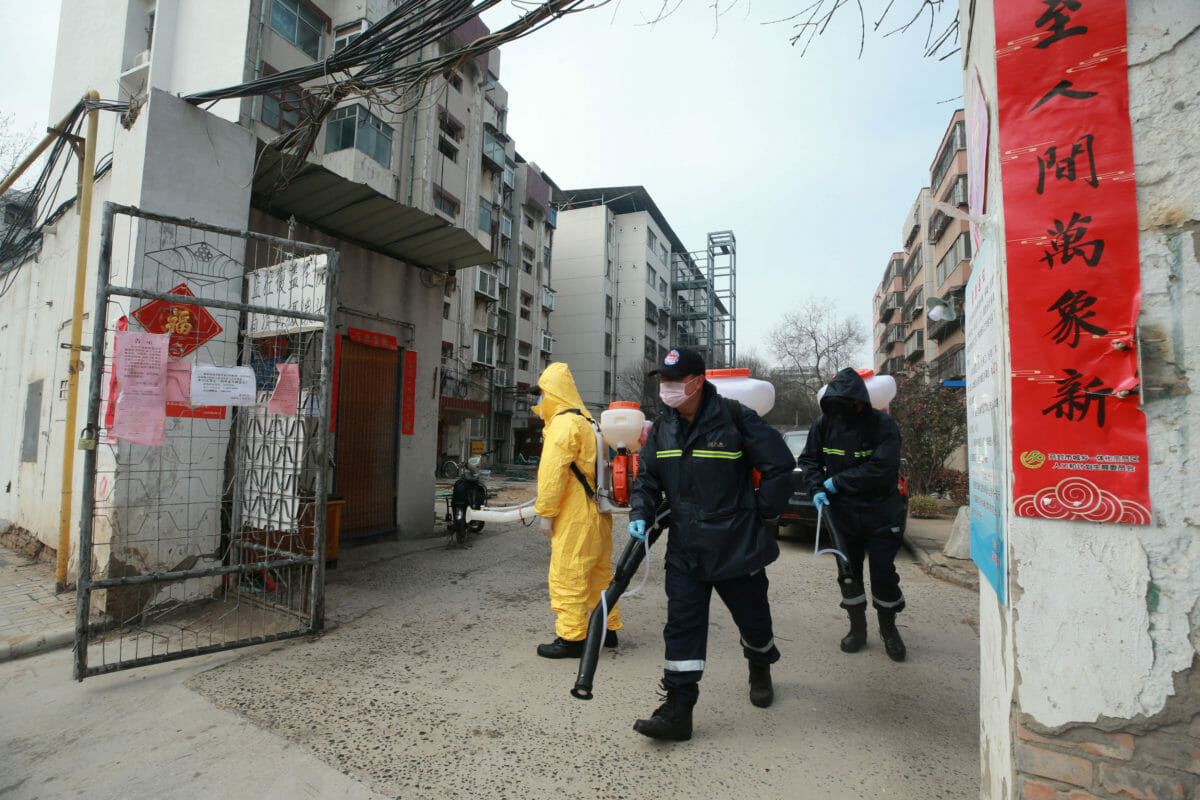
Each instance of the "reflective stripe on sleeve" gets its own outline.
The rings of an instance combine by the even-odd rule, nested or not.
[[[677,458],[682,456],[682,450],[677,449],[675,450],[661,450],[656,453],[656,457],[660,459],[663,458]]]
[[[694,659],[696,660],[665,661],[664,666],[665,671],[674,672],[696,672],[703,671],[705,666],[705,659]]]
[[[696,458],[709,458],[714,459],[737,460],[742,456],[742,451],[728,452],[730,451],[694,450],[691,455]]]
[[[845,455],[845,451],[842,449],[826,447],[822,447],[822,452],[826,454],[837,455]]]

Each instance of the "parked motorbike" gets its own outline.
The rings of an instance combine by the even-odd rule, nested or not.
[[[482,520],[467,520],[467,508],[478,510],[487,504],[487,488],[480,474],[485,453],[470,458],[463,464],[447,501],[446,521],[450,532],[450,545],[468,548],[467,533],[477,533],[485,526]]]

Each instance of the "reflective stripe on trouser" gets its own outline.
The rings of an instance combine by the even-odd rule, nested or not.
[[[839,522],[843,543],[849,563],[851,575],[840,579],[838,583],[842,598],[840,606],[846,609],[866,606],[866,591],[864,583],[864,557],[869,563],[872,604],[878,609],[885,609],[898,612],[905,608],[905,601],[899,583],[899,575],[895,568],[894,560],[902,542],[902,537],[897,529],[885,528],[882,533],[865,536],[855,535],[852,526]]]
[[[668,619],[663,633],[666,653],[663,685],[684,702],[694,702],[698,696],[698,686],[705,664],[711,595],[714,588],[729,611],[738,629],[744,655],[747,659],[763,663],[773,663],[779,660],[780,654],[774,642],[768,596],[768,582],[764,569],[754,574],[717,582],[700,581],[667,564],[665,586],[668,599]]]

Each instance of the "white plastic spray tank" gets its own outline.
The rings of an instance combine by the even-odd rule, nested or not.
[[[645,416],[637,402],[618,401],[610,404],[609,408],[603,411],[600,416],[600,424],[605,441],[610,448],[618,451],[625,449],[631,452],[637,452],[640,448]]]
[[[601,511],[611,513],[614,509],[628,507],[630,492],[637,469],[636,453],[641,447],[645,416],[637,402],[616,401],[600,414],[600,434],[597,444],[597,502]],[[615,452],[610,458],[609,449]]]
[[[890,375],[876,375],[871,368],[859,368],[855,370],[863,379],[866,386],[872,407],[879,410],[886,411],[890,403],[897,393],[895,378]],[[818,389],[817,398],[818,405],[825,394],[828,384]]]
[[[772,409],[775,398],[775,389],[771,383],[750,377],[750,370],[745,368],[738,369],[715,369],[706,371],[706,380],[714,385],[719,394],[725,397],[737,400],[755,411],[760,417],[765,415]]]

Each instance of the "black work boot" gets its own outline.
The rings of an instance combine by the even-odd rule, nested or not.
[[[895,625],[896,612],[891,610],[877,609],[881,637],[884,643],[887,654],[893,661],[900,662],[905,660],[906,654],[906,647]]]
[[[751,703],[756,707],[765,708],[772,704],[774,696],[769,664],[749,661],[749,695]]]
[[[604,636],[603,646],[607,648],[616,648],[618,645],[618,635],[616,630],[606,630],[605,637]]]
[[[537,654],[542,657],[554,659],[573,658],[581,657],[584,646],[584,640],[574,641],[566,640],[561,637],[556,637],[552,643],[538,645]]]
[[[638,719],[634,725],[634,730],[648,737],[661,740],[682,741],[690,740],[692,733],[692,710],[695,702],[682,702],[673,690],[666,690],[665,702],[656,709],[650,719]]]
[[[847,635],[842,638],[840,645],[842,652],[853,653],[861,649],[866,641],[867,629],[865,605],[846,608],[850,620],[851,626]]]

